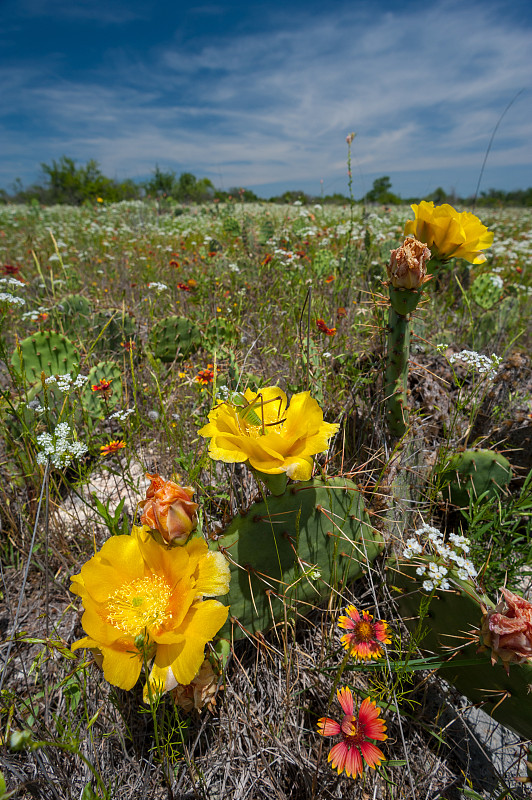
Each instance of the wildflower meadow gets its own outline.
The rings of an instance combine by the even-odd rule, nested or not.
[[[404,205],[245,202],[242,196],[193,204],[156,200],[94,201],[80,206],[0,205],[1,500],[0,505],[0,797],[87,800],[178,798],[249,800],[532,798],[532,380],[531,376],[532,212],[527,208],[464,209],[426,201]]]

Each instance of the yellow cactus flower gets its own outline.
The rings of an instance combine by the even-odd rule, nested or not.
[[[126,690],[131,689],[137,681],[145,661],[153,661],[149,682],[155,694],[168,691],[178,683],[186,685],[193,681],[203,663],[205,644],[214,637],[226,620],[229,608],[217,601],[202,599],[228,593],[230,574],[228,565],[223,554],[209,551],[206,542],[200,538],[194,538],[181,547],[169,548],[152,539],[147,527],[134,526],[131,535],[118,535],[107,540],[99,551],[71,579],[71,591],[82,599],[84,610],[82,625],[88,635],[72,644],[72,650],[90,648],[101,662],[107,682]]]
[[[411,235],[428,246],[432,253],[433,258],[443,261],[453,258],[462,258],[472,264],[480,264],[486,261],[486,256],[481,251],[490,247],[493,241],[493,233],[488,230],[475,215],[469,212],[458,212],[448,204],[435,207],[433,202],[422,201],[411,206],[415,214],[415,219],[406,222],[404,231],[406,235]]]
[[[255,393],[248,389],[241,395],[233,395],[232,401],[222,402],[209,413],[209,423],[198,432],[202,437],[210,437],[209,454],[212,459],[228,463],[247,462],[255,469],[267,475],[279,475],[283,473],[295,480],[309,480],[312,474],[313,456],[327,449],[329,440],[338,430],[339,425],[324,422],[321,408],[308,392],[302,392],[294,395],[288,408],[286,394],[277,387],[266,387]]]

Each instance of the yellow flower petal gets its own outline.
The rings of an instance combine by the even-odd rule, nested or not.
[[[428,246],[434,258],[445,260],[455,257],[459,257],[473,264],[483,263],[487,258],[481,251],[490,247],[493,241],[493,233],[486,228],[475,215],[470,212],[458,212],[448,204],[435,207],[433,202],[422,202],[411,206],[415,214],[415,219],[406,222],[404,231],[406,235],[411,235]]]
[[[209,423],[199,431],[200,435],[210,438],[209,453],[211,458],[229,463],[246,462],[259,472],[270,475],[285,473],[297,480],[308,480],[312,473],[312,456],[326,450],[330,439],[338,429],[338,425],[324,422],[322,409],[307,391],[293,396],[288,409],[286,394],[276,386],[263,388],[258,393],[247,389],[238,405],[228,402],[219,404],[209,413]]]

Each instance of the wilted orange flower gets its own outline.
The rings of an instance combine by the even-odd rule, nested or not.
[[[346,616],[341,616],[338,623],[339,627],[349,632],[341,638],[342,645],[353,656],[363,661],[368,661],[374,658],[376,659],[383,655],[384,651],[383,645],[391,643],[390,634],[390,629],[387,623],[383,621],[373,621],[373,615],[366,611],[358,612],[354,605],[350,605],[346,610]]]
[[[317,329],[329,336],[332,336],[336,335],[336,328],[329,328],[326,324],[323,319],[319,318],[316,321]]]
[[[361,704],[358,717],[354,715],[353,695],[347,686],[337,690],[337,696],[344,713],[341,723],[325,716],[318,720],[318,733],[323,736],[333,736],[340,735],[343,739],[330,750],[328,760],[339,775],[345,770],[347,776],[355,778],[363,772],[363,764],[364,760],[373,769],[384,761],[385,757],[381,750],[368,739],[383,741],[387,739],[385,722],[379,718],[381,711],[374,701],[367,698]]]
[[[112,379],[108,380],[102,377],[97,384],[92,385],[92,391],[99,393],[102,397],[106,398],[111,392],[111,385]]]
[[[186,685],[178,684],[172,693],[175,704],[189,713],[194,709],[199,712],[206,707],[211,711],[215,708],[218,677],[214,672],[211,664],[209,660],[205,659],[202,664],[198,673],[191,683]]]
[[[191,487],[181,487],[173,481],[166,481],[157,474],[152,475],[148,473],[146,477],[151,480],[151,484],[147,491],[145,500],[139,504],[142,510],[141,523],[152,529],[158,531],[166,543],[183,544],[197,525],[196,511],[199,505],[191,500],[195,490]]]
[[[431,253],[427,245],[413,238],[407,238],[402,246],[392,251],[390,261],[387,267],[388,277],[393,287],[403,289],[418,289],[429,279],[426,275],[426,263],[431,259]]]
[[[517,663],[532,662],[532,603],[502,587],[499,590],[503,596],[495,609],[487,608],[484,612],[481,631],[483,644],[492,649],[491,659],[493,666],[500,657],[507,673],[509,673],[509,663]]]
[[[339,307],[337,310],[337,318],[340,319],[346,316],[347,315],[347,311],[345,307]]]
[[[113,454],[126,447],[125,442],[120,440],[113,440],[106,445],[100,447],[101,455],[104,456],[108,456]]]

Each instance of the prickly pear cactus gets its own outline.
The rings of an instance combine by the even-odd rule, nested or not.
[[[89,370],[88,378],[81,394],[81,403],[83,408],[88,414],[91,419],[103,418],[108,415],[109,410],[115,407],[121,399],[122,395],[122,375],[121,371],[115,363],[111,361],[105,361],[97,364]],[[106,395],[104,400],[101,392],[91,390],[93,386],[97,385],[102,378],[111,382],[110,390]]]
[[[381,551],[383,544],[382,537],[370,526],[362,498],[355,484],[348,480],[335,478],[324,481],[319,479],[290,485],[283,495],[252,505],[245,515],[236,517],[212,546],[225,554],[230,562],[232,576],[229,594],[223,600],[230,605],[230,619],[219,634],[229,640],[272,628],[274,624],[294,617],[293,612],[304,615],[362,574]]]
[[[473,500],[488,491],[487,497],[493,497],[500,493],[505,492],[512,477],[512,470],[509,462],[504,456],[491,450],[483,449],[471,449],[456,454],[441,468],[436,473],[437,481],[442,488],[444,498],[461,507],[469,506],[470,496]]]
[[[79,294],[74,294],[65,296],[58,305],[58,309],[64,317],[88,317],[92,311],[91,305],[87,298]]]
[[[437,591],[429,601],[429,593],[421,591],[415,565],[389,560],[388,565],[388,582],[395,591],[399,611],[408,628],[413,632],[421,650],[426,653],[434,653],[449,661],[440,670],[441,677],[454,686],[474,703],[481,704],[482,709],[496,720],[526,739],[532,739],[532,695],[529,690],[532,683],[532,663],[510,664],[508,675],[501,663],[491,664],[489,649],[479,653],[479,634],[482,618],[482,604],[493,609],[494,605],[485,595],[481,595],[470,580],[461,580],[451,571],[452,591]]]
[[[44,372],[47,377],[54,375],[62,375],[68,373],[77,374],[79,367],[79,357],[75,347],[71,341],[63,335],[52,331],[43,331],[35,334],[19,342],[18,346],[13,353],[11,360],[11,364],[20,375],[24,375],[27,382],[34,383],[41,380],[41,373]]]
[[[95,352],[100,354],[121,352],[121,344],[126,343],[135,336],[136,330],[135,320],[128,314],[119,309],[111,310],[99,311],[94,314],[91,323],[95,339],[97,339],[95,346]]]
[[[219,347],[224,344],[235,344],[240,338],[240,332],[233,322],[223,317],[219,316],[209,322],[205,335],[205,341],[207,350],[214,347]]]
[[[227,216],[223,222],[223,229],[225,233],[234,236],[238,236],[241,234],[241,230],[240,226],[238,222],[235,218],[231,216]]]
[[[164,362],[172,362],[177,358],[185,358],[200,348],[202,341],[201,331],[194,322],[183,317],[172,316],[160,320],[154,327],[151,332],[150,340],[154,356]]]
[[[274,235],[274,228],[273,221],[269,219],[265,219],[262,223],[260,227],[258,238],[259,244],[265,246],[268,242]]]
[[[484,309],[488,310],[501,300],[503,287],[501,278],[497,275],[493,273],[486,273],[477,277],[472,284],[470,288],[470,293],[474,301]]]

